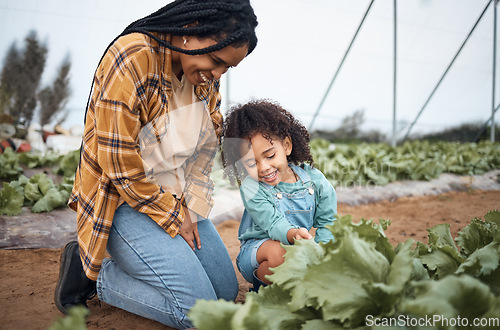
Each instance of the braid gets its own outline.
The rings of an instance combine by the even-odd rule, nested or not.
[[[138,29],[129,33],[138,32],[147,35],[153,39],[174,51],[185,53],[191,55],[200,55],[220,50],[233,43],[234,40],[240,36],[241,32],[236,32],[231,36],[220,41],[216,44],[205,48],[192,50],[186,50],[172,45],[164,42],[165,41],[157,37],[148,31],[143,29]],[[151,32],[159,32],[154,30]]]
[[[129,25],[120,35],[121,36],[133,33],[140,33],[148,35],[163,46],[175,51],[190,55],[200,55],[220,50],[230,45],[237,47],[243,45],[248,45],[248,55],[252,52],[256,45],[257,41],[255,30],[257,23],[256,17],[248,0],[203,1],[199,0],[176,0],[150,15],[136,21]],[[188,50],[177,47],[153,35],[154,32],[175,35],[190,35],[202,38],[211,37],[218,41],[215,45],[201,49]]]
[[[206,0],[175,0],[150,15],[133,22],[107,46],[99,62],[99,66],[107,52],[116,40],[122,36],[134,33],[141,33],[149,36],[163,46],[171,50],[190,55],[201,55],[220,50],[230,45],[237,47],[244,45],[248,46],[247,56],[255,49],[257,42],[255,31],[258,21],[248,0],[220,0],[216,1]],[[214,45],[202,49],[188,50],[177,47],[157,37],[152,33],[160,33],[181,36],[188,35],[202,38],[209,37],[217,41]],[[94,80],[92,82],[91,92],[87,101],[86,112],[89,107]]]

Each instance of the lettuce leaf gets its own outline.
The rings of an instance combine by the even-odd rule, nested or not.
[[[340,325],[333,322],[325,321],[321,319],[313,319],[305,322],[303,326],[300,328],[303,330],[328,330],[345,329],[344,327]]]
[[[475,251],[469,256],[465,262],[460,265],[455,274],[467,274],[479,279],[484,283],[490,286],[490,290],[498,296],[500,293],[500,245],[496,242],[492,242],[484,247]]]
[[[0,191],[0,214],[10,216],[17,215],[22,213],[22,208],[24,200],[24,196],[16,190],[16,188],[11,187],[8,183],[4,182],[3,187]]]
[[[268,275],[268,279],[275,284],[281,286],[287,290],[293,290],[293,297],[290,303],[292,310],[298,310],[305,306],[313,305],[315,301],[309,301],[310,298],[305,287],[301,284],[305,275],[310,267],[321,262],[325,256],[325,251],[323,246],[333,244],[330,242],[324,245],[316,243],[312,240],[299,240],[293,245],[281,245],[287,251],[285,255],[285,262],[281,265],[273,269],[274,274]]]
[[[493,223],[500,227],[500,211],[496,210],[495,210],[488,212],[484,217],[486,221],[486,222]]]
[[[31,210],[34,213],[49,212],[56,208],[66,205],[68,200],[67,195],[62,194],[57,188],[53,187],[48,190],[46,194],[34,204]]]
[[[357,223],[354,222],[351,215],[339,216],[337,215],[333,225],[327,227],[332,233],[336,240],[334,247],[338,247],[346,232],[355,232],[365,241],[373,243],[375,249],[386,257],[391,263],[395,255],[394,247],[391,245],[384,232],[390,224],[390,220],[379,219],[379,225],[371,220],[367,220],[363,218]]]
[[[404,313],[411,315],[422,317],[434,315],[442,316],[446,318],[455,318],[459,317],[469,319],[469,324],[472,324],[473,318],[479,318],[488,315],[500,315],[500,298],[496,297],[490,291],[488,286],[484,284],[479,280],[467,275],[458,276],[452,275],[438,281],[426,281],[414,283],[415,293],[415,299],[408,299],[400,305],[400,310]]]
[[[19,164],[19,160],[18,155],[14,152],[12,148],[8,147],[10,148],[6,148],[2,154],[0,154],[0,179],[7,180],[14,180],[18,178],[23,172],[22,168]]]
[[[462,252],[465,256],[469,256],[477,250],[484,247],[492,242],[494,239],[495,234],[498,230],[498,225],[493,222],[483,221],[479,218],[475,218],[470,221],[472,222],[459,232],[456,241]]]
[[[301,284],[309,297],[308,301],[318,301],[314,307],[323,310],[323,320],[335,320],[350,325],[359,325],[364,320],[364,316],[368,314],[374,315],[378,314],[377,302],[371,298],[368,287],[374,282],[382,282],[388,276],[390,265],[387,259],[380,253],[374,249],[373,245],[363,240],[355,233],[346,233],[341,244],[335,252],[327,255],[321,264],[310,266]],[[293,288],[291,296],[296,296]]]
[[[35,202],[42,198],[44,196],[43,195],[39,188],[38,183],[30,181],[28,181],[25,186],[24,193],[25,198],[26,198],[31,201]]]
[[[26,165],[26,167],[30,168],[34,168],[46,166],[51,166],[56,164],[58,160],[59,156],[54,152],[48,152],[43,154],[30,152],[24,152],[18,154],[19,162]]]
[[[13,188],[14,188],[22,195],[24,195],[25,186],[29,181],[29,180],[26,176],[22,175],[20,175],[18,179],[19,180],[12,181],[8,184]]]
[[[269,329],[298,329],[308,319],[318,317],[318,313],[315,313],[312,309],[304,308],[297,311],[291,311],[289,304],[291,298],[289,292],[281,287],[275,284],[259,289],[259,293],[248,292],[245,299],[250,300],[250,303],[258,306],[259,316],[266,320],[265,323]],[[236,317],[241,319],[241,313],[237,313]],[[245,323],[241,323],[241,325],[247,325],[249,321],[245,321]],[[256,318],[256,315],[248,315],[249,317]],[[238,322],[234,325],[240,325]],[[248,304],[246,300],[245,305]]]
[[[452,238],[449,224],[440,224],[428,229],[429,235],[429,246],[417,241],[417,246],[415,252],[416,256],[421,259],[422,264],[430,271],[429,275],[436,279],[440,279],[448,275],[455,273],[460,265],[466,259],[461,255]]]
[[[37,184],[39,189],[42,194],[42,195],[46,195],[49,190],[54,187],[54,183],[53,182],[45,173],[41,172],[34,175],[30,178],[30,182],[35,183]]]
[[[237,304],[220,299],[216,301],[198,300],[188,314],[189,317],[199,330],[224,329],[232,330],[233,329],[230,325],[233,318],[236,313],[242,306],[241,304]]]
[[[54,323],[47,330],[86,330],[87,328],[85,320],[86,316],[89,314],[89,310],[83,306],[77,306],[68,308],[68,315],[62,318],[58,317]]]
[[[475,277],[479,277],[483,275],[489,275],[499,267],[500,261],[500,245],[496,242],[492,242],[484,247],[473,252],[459,267],[456,272],[458,274],[462,273],[466,273]]]
[[[56,168],[55,173],[62,175],[65,177],[71,177],[75,175],[76,171],[80,158],[80,149],[77,149],[59,157],[59,165],[57,169]]]

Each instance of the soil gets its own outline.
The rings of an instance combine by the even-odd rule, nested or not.
[[[475,217],[483,217],[489,210],[500,209],[500,190],[467,190],[465,191],[454,191],[431,196],[419,196],[403,197],[361,205],[338,204],[338,213],[342,215],[351,214],[356,221],[361,218],[378,220],[380,218],[391,220],[391,225],[386,233],[392,245],[410,239],[427,242],[427,229],[439,223],[449,223],[453,237]],[[61,315],[53,301],[53,294],[59,269],[60,248],[54,249],[40,248],[36,249],[0,249],[0,329],[46,329]],[[94,300],[89,302],[90,315],[87,319],[87,329],[170,329],[163,325]],[[217,227],[225,243],[234,262],[239,249],[237,237],[238,220],[226,220],[219,223]],[[244,295],[250,285],[238,274],[240,293],[237,299],[238,303],[244,301]]]

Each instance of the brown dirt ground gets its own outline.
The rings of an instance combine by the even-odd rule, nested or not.
[[[47,329],[60,314],[53,301],[53,294],[58,274],[59,260],[61,249],[30,249],[25,250],[0,250],[0,329]],[[423,197],[404,197],[392,202],[386,201],[358,206],[338,205],[339,215],[351,214],[356,221],[361,218],[378,220],[379,218],[390,219],[392,223],[386,233],[392,244],[409,239],[413,239],[427,243],[427,229],[439,223],[450,223],[453,236],[474,217],[483,217],[487,211],[500,208],[500,191],[477,191],[452,192],[437,196]],[[87,320],[88,329],[169,329],[158,323],[99,302],[95,299],[89,302],[90,315]],[[217,226],[234,262],[239,249],[237,235],[238,221],[226,221]],[[243,301],[245,293],[250,285],[238,274],[240,285],[240,292],[237,301]]]

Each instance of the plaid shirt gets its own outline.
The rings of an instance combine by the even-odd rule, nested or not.
[[[103,260],[114,214],[120,198],[137,210],[148,215],[173,237],[178,233],[184,219],[181,203],[206,219],[213,205],[212,197],[213,185],[210,176],[218,139],[210,139],[211,131],[220,136],[222,121],[220,106],[219,81],[213,81],[195,87],[195,94],[205,104],[214,125],[202,125],[198,146],[185,165],[186,184],[182,198],[178,199],[147,178],[141,153],[139,134],[142,127],[169,111],[168,101],[172,94],[171,51],[144,34],[133,33],[119,38],[108,50],[95,74],[93,90],[86,117],[80,163],[77,170],[69,206],[77,212],[77,229],[83,266],[88,278],[96,280]],[[170,36],[162,36],[168,41]]]

